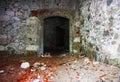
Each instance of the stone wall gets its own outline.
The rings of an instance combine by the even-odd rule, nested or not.
[[[82,44],[85,48],[89,48],[94,50],[97,51],[97,60],[98,60],[111,63],[113,64],[113,63],[120,66],[120,34],[120,4],[120,0],[91,0],[83,2],[82,7],[80,9],[80,18],[82,18],[78,21],[84,21],[83,25],[82,23],[80,29],[80,30],[82,38]],[[108,61],[106,60],[107,58],[108,60]]]
[[[39,43],[40,37],[42,36],[40,32],[39,34],[38,31],[42,31],[40,29],[42,26],[43,21],[41,21],[41,19],[43,20],[43,18],[56,15],[60,16],[64,16],[68,18],[72,19],[69,15],[62,11],[61,10],[69,10],[74,10],[76,6],[75,7],[76,2],[73,0],[60,0],[62,1],[56,0],[21,0],[3,0],[1,1],[0,2],[0,51],[7,50],[11,52],[15,52],[17,54],[21,54],[26,52],[26,50],[34,50],[36,51],[39,47],[39,52],[42,44]],[[37,11],[41,11],[39,10],[43,11],[42,15],[39,15],[43,17],[38,17],[39,18],[33,17],[37,15]],[[50,12],[51,14],[50,16],[49,12],[44,15],[43,16],[44,10],[51,10],[53,9],[54,13]],[[48,15],[49,13],[49,16],[45,16]],[[42,13],[40,12],[39,12],[40,14]],[[62,9],[60,10],[57,9]]]

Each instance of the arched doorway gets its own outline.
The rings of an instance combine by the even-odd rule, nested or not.
[[[59,54],[67,52],[69,52],[69,19],[65,18],[66,17],[56,16],[50,16],[52,17],[48,17],[44,19],[43,24],[44,22],[43,27],[43,53],[44,53]]]
[[[40,20],[40,23],[38,24],[40,24],[38,29],[37,32],[37,33],[39,37],[38,38],[38,42],[37,40],[38,43],[36,44],[40,45],[38,47],[38,51],[36,52],[40,55],[45,53],[44,48],[44,32],[43,34],[44,30],[44,27],[45,23],[44,25],[45,19],[46,19],[50,17],[61,17],[67,19],[68,19],[69,23],[68,21],[69,25],[69,38],[68,42],[69,40],[68,46],[69,44],[69,48],[68,52],[72,53],[74,49],[73,48],[73,41],[74,33],[73,35],[74,31],[74,22],[73,24],[74,20],[74,12],[69,10],[65,10],[61,9],[63,10],[59,9],[43,9],[39,11],[37,16]]]

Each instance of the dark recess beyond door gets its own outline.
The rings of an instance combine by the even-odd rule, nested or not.
[[[44,29],[44,35],[43,33],[44,37],[43,41],[44,45],[44,53],[50,53],[54,55],[55,54],[59,54],[67,52],[69,52],[69,19],[63,17],[57,16],[52,16],[54,17],[49,17],[44,19],[44,27],[43,31]]]

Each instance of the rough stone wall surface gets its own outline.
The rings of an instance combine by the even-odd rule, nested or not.
[[[83,21],[84,19],[84,24],[81,25],[81,31],[82,39],[83,37],[86,41],[87,42],[83,41],[82,44],[82,45],[86,46],[86,43],[90,43],[94,45],[94,47],[96,47],[99,49],[96,49],[98,56],[97,56],[99,60],[106,60],[104,59],[114,60],[114,58],[117,62],[115,63],[120,65],[119,59],[120,60],[120,29],[120,0],[90,0],[88,1],[83,3],[81,9],[80,7],[81,13],[81,17]]]
[[[37,49],[36,42],[36,41],[38,37],[36,34],[37,28],[39,25],[38,21],[40,20],[34,17],[30,17],[32,9],[38,9],[38,6],[34,4],[30,4],[32,3],[28,0],[24,1],[16,0],[5,1],[3,0],[1,1],[0,2],[0,40],[1,50],[6,50],[13,51],[17,54],[19,54],[23,53],[27,50],[35,50]],[[33,2],[36,3],[38,2]],[[31,49],[29,48],[32,47]]]
[[[38,24],[40,23],[38,19],[33,17],[34,18],[30,18],[32,9],[33,10],[48,9],[54,8],[55,9],[73,9],[75,8],[75,1],[73,0],[60,0],[62,1],[56,0],[23,0],[1,0],[0,3],[0,50],[6,50],[13,51],[18,54],[24,53],[27,50],[37,50],[38,48],[37,41],[39,38],[40,37],[36,34],[37,32],[35,31],[40,30],[36,28],[41,25]]]

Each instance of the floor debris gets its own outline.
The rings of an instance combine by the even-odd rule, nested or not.
[[[0,70],[0,74],[5,72],[4,71],[4,70]]]
[[[9,61],[6,61],[5,59],[1,60],[0,61],[0,82],[120,82],[120,68],[116,67],[117,66],[109,65],[104,63],[98,62],[88,58],[79,56],[72,56],[68,55],[70,56],[58,57],[40,57],[36,56],[22,57],[18,57],[16,58],[12,57],[12,59],[7,58],[6,58],[7,60],[9,59]],[[22,62],[21,64],[21,60],[28,61],[26,62]]]
[[[25,69],[30,67],[30,66],[29,62],[24,62],[21,64],[21,68],[25,68]]]

